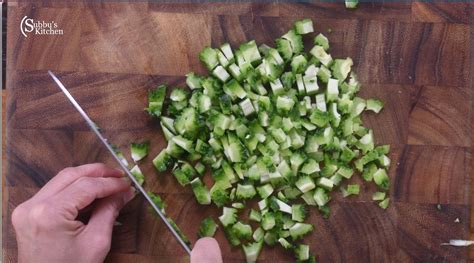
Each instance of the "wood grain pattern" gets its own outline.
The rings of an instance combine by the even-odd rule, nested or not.
[[[316,225],[314,234],[306,240],[322,262],[468,262],[468,249],[438,246],[452,238],[469,238],[469,231],[474,232],[469,199],[473,130],[473,47],[473,4],[413,3],[363,3],[358,10],[347,10],[337,3],[173,3],[140,3],[136,4],[42,1],[9,1],[8,22],[7,172],[4,184],[7,195],[4,199],[4,262],[16,262],[16,243],[9,216],[16,206],[29,198],[63,167],[98,161],[114,165],[111,158],[46,74],[47,69],[54,69],[72,93],[111,140],[127,153],[129,142],[147,138],[152,142],[151,153],[140,166],[147,176],[146,189],[162,194],[169,206],[167,211],[193,242],[196,238],[197,223],[208,214],[218,216],[217,208],[198,206],[189,188],[181,188],[169,173],[157,173],[149,161],[166,145],[157,122],[149,118],[143,111],[147,91],[163,82],[175,87],[184,86],[183,74],[189,71],[205,72],[196,55],[204,45],[215,45],[227,41],[234,46],[251,39],[270,44],[290,27],[295,19],[310,17],[314,20],[316,31],[326,32],[331,42],[331,53],[336,57],[350,56],[354,59],[356,71],[363,83],[361,97],[380,97],[387,105],[379,115],[368,113],[362,117],[366,125],[374,129],[377,144],[392,144],[391,190],[392,206],[384,212],[369,200],[374,186],[364,187],[360,197],[344,198],[337,192],[331,204],[332,216],[327,220],[311,210],[310,222]],[[109,262],[188,262],[187,257],[161,222],[151,214],[141,198],[137,198],[123,210],[118,220],[124,224],[115,228]],[[54,19],[66,31],[64,36],[32,36],[24,39],[18,31],[19,21],[26,15],[38,19]],[[217,235],[226,262],[242,262],[243,255],[240,249],[231,249],[220,230]],[[291,255],[279,249],[265,249],[261,256],[262,262],[292,262]]]

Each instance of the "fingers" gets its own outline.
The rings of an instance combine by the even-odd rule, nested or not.
[[[61,171],[53,178],[37,193],[36,197],[40,199],[52,196],[58,193],[73,183],[80,178],[85,177],[120,177],[124,176],[123,171],[116,169],[107,167],[105,164],[99,163],[95,163],[91,164],[88,164],[75,167],[70,167],[66,168]]]
[[[77,216],[78,211],[84,208],[90,204],[95,200],[111,196],[116,194],[125,192],[131,188],[128,178],[101,177],[97,178],[89,177],[81,177],[58,194],[53,197],[65,210],[67,219],[74,220]]]
[[[90,242],[95,242],[98,244],[93,244],[96,249],[99,248],[104,249],[108,251],[110,243],[104,244],[111,240],[113,227],[115,220],[118,215],[121,208],[135,196],[135,192],[133,188],[129,188],[129,190],[121,193],[118,193],[100,200],[96,203],[86,228],[82,234],[84,238]]]
[[[214,238],[206,237],[198,240],[195,245],[191,253],[191,263],[222,263],[222,259],[221,252],[219,246],[217,242]]]

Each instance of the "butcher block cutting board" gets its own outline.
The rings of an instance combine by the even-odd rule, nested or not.
[[[146,177],[145,188],[163,196],[168,206],[166,210],[194,243],[200,220],[209,215],[217,216],[220,212],[215,207],[197,205],[190,188],[181,188],[170,173],[157,173],[151,165],[151,160],[166,144],[158,122],[144,113],[147,91],[164,82],[173,88],[185,86],[183,75],[190,71],[206,73],[197,56],[202,47],[228,42],[234,47],[247,40],[270,44],[290,28],[295,20],[308,17],[313,19],[316,32],[325,32],[331,43],[333,57],[353,57],[355,71],[363,84],[360,97],[379,97],[387,104],[379,115],[365,113],[363,119],[366,125],[373,129],[377,144],[391,144],[390,192],[391,204],[387,210],[382,210],[370,200],[373,186],[362,186],[361,196],[346,198],[335,192],[331,205],[331,216],[326,220],[312,208],[309,221],[315,226],[315,231],[305,239],[320,262],[469,262],[469,249],[439,245],[452,239],[470,239],[470,188],[472,129],[473,64],[472,60],[474,5],[462,3],[365,3],[355,10],[346,10],[342,3],[236,3],[111,3],[81,3],[8,1],[7,66],[7,170],[3,203],[4,262],[15,262],[17,245],[10,219],[11,212],[19,204],[34,195],[36,191],[63,168],[93,162],[115,163],[47,74],[48,68],[56,73],[111,141],[117,145],[129,156],[128,143],[145,139],[151,140],[151,153],[141,165]],[[115,226],[109,262],[189,262],[185,253],[160,220],[150,212],[142,197],[137,197],[122,212],[118,219],[122,226]],[[36,20],[53,21],[63,30],[63,35],[21,35],[20,24],[25,16]],[[221,246],[225,262],[242,262],[244,258],[241,248],[231,248],[219,230],[216,236]],[[292,255],[278,248],[264,248],[259,258],[261,262],[293,262]]]

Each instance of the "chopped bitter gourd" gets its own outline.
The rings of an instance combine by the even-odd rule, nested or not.
[[[138,166],[139,165],[135,165],[130,171],[130,172],[134,177],[140,185],[144,185],[143,184],[145,180],[144,176],[142,172]]]
[[[232,230],[236,236],[240,239],[243,239],[248,240],[252,238],[252,229],[250,225],[242,223],[239,221],[232,226]]]
[[[218,226],[214,220],[210,217],[206,217],[201,223],[199,230],[198,236],[201,237],[213,237],[215,234],[217,230]]]
[[[311,19],[302,19],[304,20],[296,21],[295,23],[295,27],[296,33],[301,35],[310,33],[314,32],[313,25],[313,23]]]
[[[216,47],[205,47],[198,57],[208,69],[207,76],[190,73],[186,75],[186,84],[190,90],[174,88],[166,101],[166,89],[164,85],[150,92],[148,110],[152,116],[160,116],[160,125],[168,144],[153,160],[154,167],[161,172],[172,168],[172,174],[181,185],[192,188],[199,204],[214,204],[224,210],[219,219],[223,231],[232,246],[243,246],[249,263],[255,261],[264,243],[273,246],[277,243],[294,252],[298,260],[314,262],[308,246],[296,243],[297,239],[310,232],[314,227],[305,223],[309,206],[316,207],[326,219],[330,213],[328,204],[335,190],[339,188],[344,196],[358,194],[361,186],[346,182],[357,173],[368,183],[374,182],[382,191],[372,197],[384,210],[388,205],[389,172],[390,162],[389,146],[376,146],[374,132],[363,125],[362,114],[367,111],[380,112],[384,103],[377,99],[364,99],[356,96],[361,87],[354,72],[352,59],[331,56],[329,39],[320,32],[313,34],[314,28],[310,18],[295,22],[294,27],[275,40],[274,47],[251,40],[233,48],[228,42]],[[216,227],[211,221],[202,224],[201,236],[214,234]],[[250,210],[248,218],[256,227],[254,232],[249,224],[240,219],[247,206]],[[132,158],[135,162],[147,155],[136,146]],[[311,37],[314,45],[305,49],[303,37]],[[259,197],[258,208],[248,207]],[[209,191],[206,185],[212,181]]]
[[[292,206],[292,220],[299,222],[303,222],[306,216],[307,210],[305,205],[303,204],[295,204],[293,205]]]
[[[224,227],[226,227],[235,224],[237,221],[237,209],[233,208],[225,207],[223,209],[223,213],[219,218],[220,221]]]
[[[162,110],[166,94],[166,86],[164,85],[160,85],[155,89],[150,91],[148,95],[148,106],[147,110],[150,115],[156,117],[160,117],[162,113]]]
[[[307,234],[313,230],[313,226],[311,224],[301,223],[297,222],[299,223],[295,223],[290,229],[289,228],[290,234],[293,240],[296,240]]]
[[[263,246],[263,241],[258,241],[260,242],[250,243],[246,245],[243,245],[243,249],[246,257],[246,261],[250,263],[256,262],[261,250]]]
[[[297,260],[300,262],[308,260],[310,256],[309,253],[309,246],[307,245],[300,244],[295,247],[295,252]]]
[[[209,191],[199,178],[195,178],[190,182],[192,189],[199,204],[206,205],[210,204],[211,202],[210,194]]]
[[[354,9],[357,8],[357,7],[359,0],[345,0],[345,4],[346,8],[350,9]]]
[[[136,162],[141,160],[145,157],[146,157],[149,151],[150,142],[145,142],[143,143],[132,143],[131,146],[131,156],[134,162],[135,161]]]

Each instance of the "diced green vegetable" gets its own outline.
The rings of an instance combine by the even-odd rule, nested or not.
[[[166,150],[162,150],[153,160],[153,164],[156,169],[160,172],[162,172],[166,171],[171,164],[172,162],[172,157],[168,154]]]
[[[190,183],[193,191],[199,204],[206,205],[210,204],[211,202],[210,194],[207,188],[206,187],[199,178],[194,178]]]
[[[144,176],[142,172],[138,166],[139,165],[135,165],[130,171],[130,172],[135,178],[140,185],[144,185],[143,184],[145,180]]]
[[[275,41],[275,49],[265,44],[258,46],[255,40],[243,43],[234,51],[227,42],[216,48],[205,47],[198,57],[208,69],[209,75],[201,76],[191,72],[186,75],[186,84],[191,91],[178,88],[172,89],[169,98],[165,102],[166,86],[161,86],[150,93],[148,110],[152,116],[160,116],[160,125],[168,145],[152,160],[156,170],[163,172],[173,166],[172,174],[182,186],[190,185],[199,204],[211,204],[224,208],[219,218],[226,236],[232,246],[243,246],[248,262],[255,262],[264,243],[270,246],[279,243],[283,248],[293,251],[298,261],[315,262],[315,257],[309,252],[309,246],[299,243],[299,239],[313,230],[313,226],[305,222],[309,206],[314,206],[326,219],[330,213],[328,204],[334,190],[339,188],[344,196],[360,194],[360,184],[346,184],[357,170],[366,182],[374,182],[383,192],[378,192],[372,197],[384,210],[388,206],[389,200],[385,192],[389,187],[388,171],[391,163],[388,145],[376,146],[374,132],[363,125],[362,115],[365,110],[380,112],[384,104],[377,99],[364,99],[356,96],[361,85],[352,69],[353,63],[351,58],[333,58],[329,51],[329,39],[321,33],[314,34],[314,45],[308,53],[304,48],[303,38],[314,31],[312,19],[304,19],[295,22],[294,27]],[[202,221],[199,236],[213,236],[218,228],[211,217]],[[140,145],[132,145],[132,159],[136,162],[147,155]],[[248,206],[250,224],[240,218]],[[252,208],[253,201],[258,194],[258,208]],[[208,190],[207,185],[208,179],[212,180],[212,187]],[[138,175],[139,169],[136,165],[132,170]],[[212,177],[207,179],[208,168]]]
[[[131,146],[131,155],[132,159],[136,162],[141,160],[145,157],[146,157],[149,151],[149,147],[150,143],[149,142],[145,142],[143,143],[132,143]]]
[[[379,208],[380,206],[383,210],[384,209],[388,208],[389,204],[390,198],[385,198],[384,200],[379,203]]]
[[[345,0],[345,4],[346,8],[350,9],[354,9],[357,8],[357,7],[359,0]]]
[[[233,208],[224,207],[223,209],[223,213],[219,218],[220,221],[224,227],[226,227],[235,224],[237,221],[237,209]]]
[[[381,201],[385,199],[386,193],[384,192],[375,192],[372,197],[372,200],[377,201]]]
[[[251,262],[256,262],[261,250],[263,246],[263,242],[262,241],[258,241],[260,242],[250,243],[246,245],[243,245],[243,249],[246,257],[246,261],[250,263]]]
[[[147,110],[150,115],[156,117],[160,117],[162,113],[163,104],[165,99],[166,93],[166,87],[165,85],[161,85],[156,88],[157,89],[151,90],[148,94],[148,106]]]
[[[212,237],[214,236],[216,232],[218,227],[216,223],[211,217],[206,217],[201,223],[198,235],[200,236],[198,237]]]
[[[384,105],[383,102],[377,99],[368,99],[366,102],[366,109],[369,110],[370,110],[376,113],[379,113],[382,109]]]
[[[307,210],[305,205],[303,204],[295,204],[293,205],[292,206],[292,220],[299,222],[303,222],[306,217]]]
[[[232,230],[236,236],[240,239],[243,239],[248,240],[252,238],[252,229],[250,225],[246,224],[244,224],[239,221],[240,222],[238,222],[232,226]]]
[[[301,35],[310,33],[314,32],[313,25],[313,23],[311,19],[303,19],[303,20],[295,22],[295,29],[296,33]]]
[[[309,253],[309,246],[307,245],[300,244],[295,247],[295,252],[297,260],[300,262],[308,260],[310,256]]]
[[[298,223],[300,222],[296,223],[289,229],[290,233],[291,236],[293,240],[296,240],[307,234],[313,230],[313,226],[309,224],[303,223]]]
[[[321,33],[319,33],[314,39],[314,44],[317,45],[321,46],[326,51],[328,51],[329,47],[329,42],[326,36]]]

